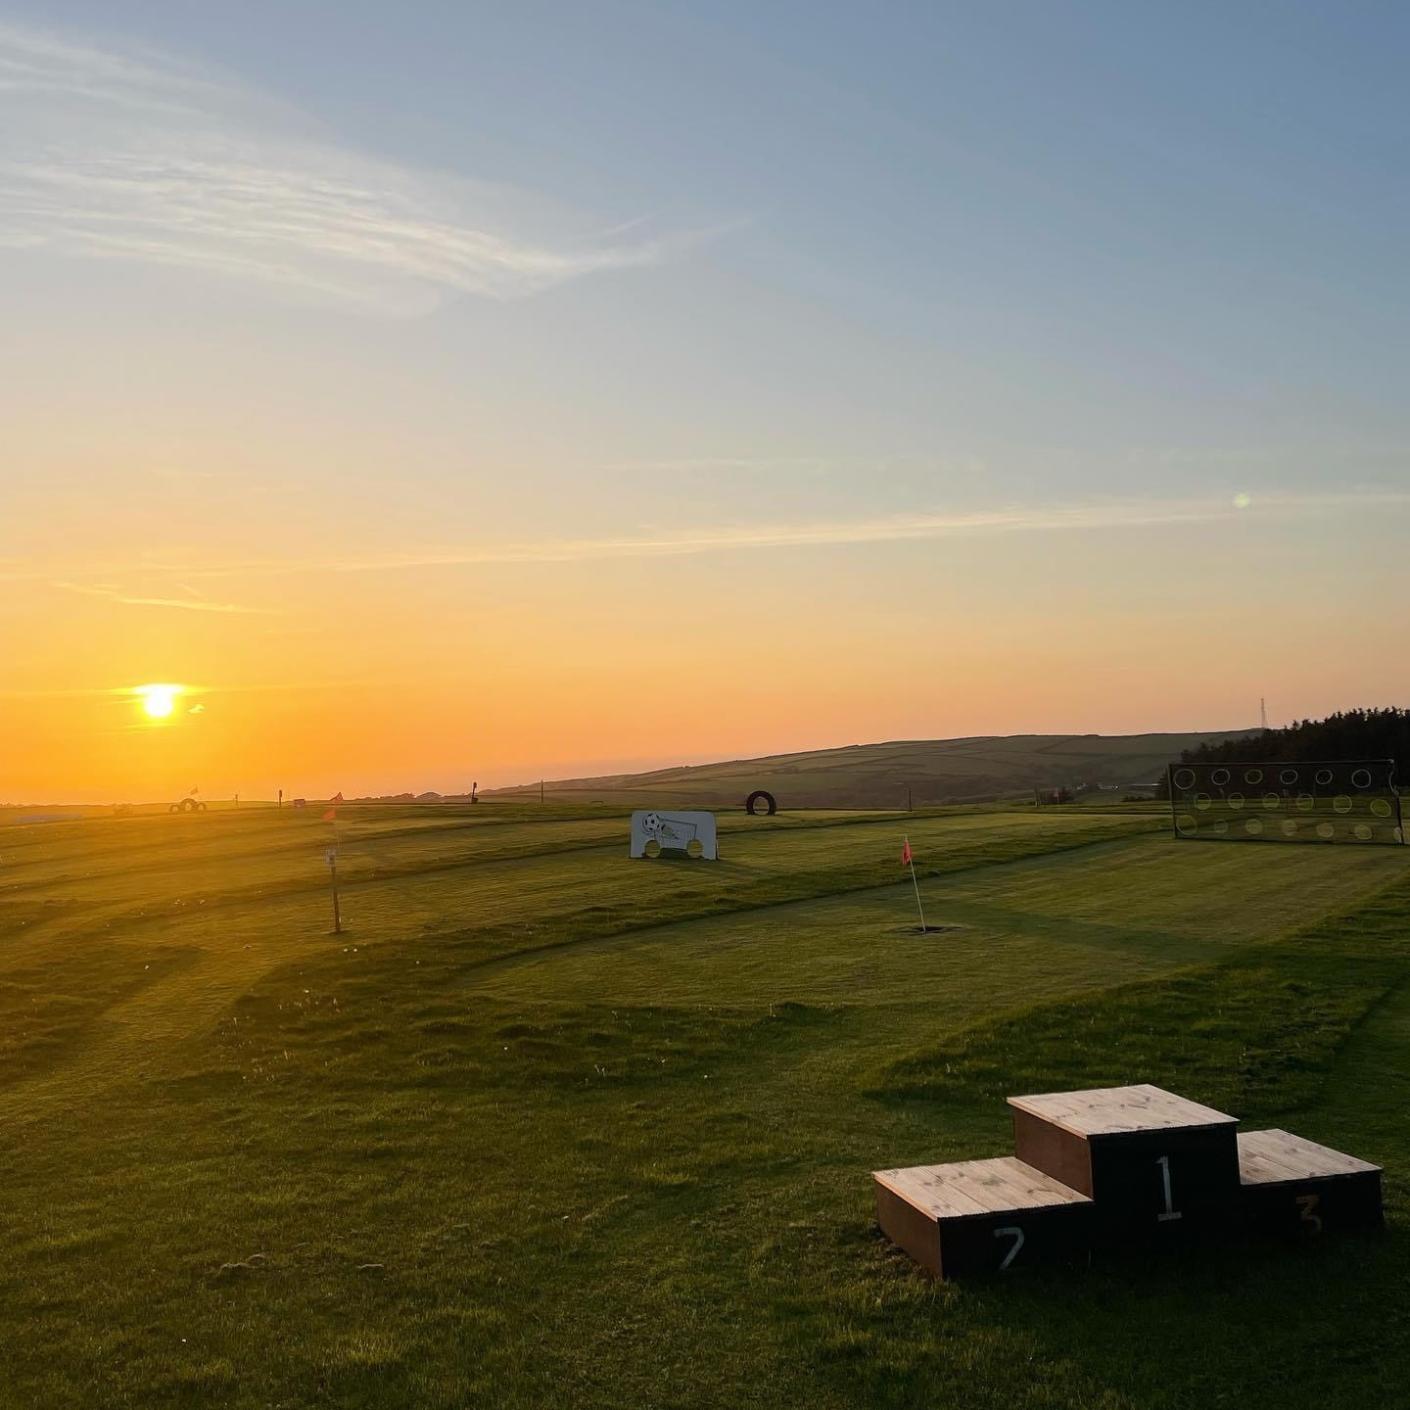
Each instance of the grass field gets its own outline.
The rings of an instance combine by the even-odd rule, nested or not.
[[[722,815],[722,862],[629,862],[620,809],[501,804],[347,810],[340,825],[345,935],[330,935],[324,825],[313,814],[260,808],[0,826],[0,1406],[1011,1407],[1403,1406],[1410,1373],[1410,1127],[1410,851],[1171,843],[1162,815],[1138,808]],[[869,1170],[1006,1151],[1006,1093],[1150,1080],[1262,1124],[1278,1124],[1385,1165],[1389,1232],[1293,1247],[1232,1246],[1189,1259],[1123,1259],[969,1285],[934,1285],[875,1233]],[[935,934],[919,935],[897,852],[910,833]]]

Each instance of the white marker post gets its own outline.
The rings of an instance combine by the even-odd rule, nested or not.
[[[337,807],[343,803],[343,796],[340,790],[329,802],[329,806],[322,819],[332,824],[332,844],[325,853],[325,858],[330,871],[330,879],[334,921],[333,934],[341,934],[341,927],[336,865],[339,841],[337,823]]]
[[[334,924],[333,933],[340,934],[341,930],[339,897],[337,881],[337,851],[336,844],[327,849],[325,856],[330,873],[331,891]]]
[[[920,922],[920,933],[928,933],[914,863],[913,852],[907,835],[904,840],[902,856],[903,864],[909,866],[915,891]]]

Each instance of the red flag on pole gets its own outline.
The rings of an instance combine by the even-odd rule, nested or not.
[[[330,805],[323,815],[323,821],[334,821],[336,817],[336,805],[341,804],[344,800],[340,791],[329,800]]]
[[[903,867],[909,867],[915,891],[920,925],[920,933],[925,934],[927,930],[917,876],[914,865],[912,849],[907,835],[904,839],[901,857]]]

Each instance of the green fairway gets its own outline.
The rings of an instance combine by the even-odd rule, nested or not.
[[[621,808],[495,804],[347,809],[339,822],[344,935],[332,936],[324,851],[332,831],[314,812],[261,808],[0,826],[0,1405],[204,1406],[1119,1407],[1402,1405],[1410,1361],[1403,1291],[1409,1283],[1410,851],[1176,844],[1160,811],[1083,807],[721,816],[721,862],[630,862]],[[1388,1233],[1293,1247],[1237,1245],[1164,1261],[1123,1259],[975,1284],[934,1284],[875,1233],[870,1170],[1008,1151],[1008,1093],[1147,1081],[1385,1165]],[[921,935],[899,853],[903,833],[914,845],[932,934]]]

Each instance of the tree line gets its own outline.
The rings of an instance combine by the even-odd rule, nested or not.
[[[1410,709],[1386,707],[1340,711],[1320,720],[1305,719],[1281,728],[1265,730],[1237,739],[1205,744],[1181,752],[1182,763],[1338,761],[1362,759],[1394,759],[1397,781],[1402,790],[1410,778]],[[1168,778],[1160,779],[1158,796],[1168,796]]]

